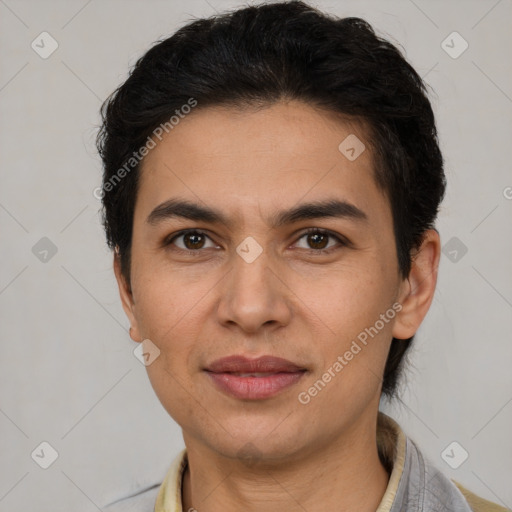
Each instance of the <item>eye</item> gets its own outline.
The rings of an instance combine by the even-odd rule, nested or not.
[[[311,228],[298,239],[300,240],[305,239],[309,247],[300,247],[309,250],[312,252],[323,253],[329,253],[332,249],[336,247],[336,242],[342,246],[346,246],[350,244],[345,240],[329,231],[323,230],[316,228]],[[329,239],[334,240],[333,244],[329,245]]]
[[[198,250],[208,248],[217,248],[218,246],[214,244],[212,240],[204,232],[197,230],[186,230],[174,235],[165,241],[163,245],[174,245],[181,250],[191,252],[198,252]],[[207,246],[206,244],[209,239],[211,245]],[[176,243],[181,239],[181,243]]]
[[[174,246],[180,251],[191,253],[201,253],[200,249],[219,248],[211,239],[207,234],[199,230],[185,230],[173,235],[164,241],[163,246]],[[299,237],[299,241],[305,239],[307,245],[299,248],[308,250],[313,253],[329,253],[338,246],[350,246],[349,241],[329,231],[316,228],[310,228]],[[330,239],[332,243],[328,243]]]

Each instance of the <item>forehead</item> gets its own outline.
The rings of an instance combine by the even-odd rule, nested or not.
[[[343,200],[348,200],[363,210],[387,210],[387,201],[373,180],[373,157],[364,127],[361,123],[339,118],[300,102],[293,101],[259,109],[250,108],[242,110],[220,107],[197,109],[181,120],[143,160],[137,200],[136,213],[147,216],[152,208],[172,197],[187,198],[195,202],[203,202],[239,213],[245,208],[256,207],[260,210],[275,211],[280,206],[291,206],[302,200],[314,201],[335,196]]]

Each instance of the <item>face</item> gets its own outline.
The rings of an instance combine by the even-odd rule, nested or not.
[[[344,123],[299,102],[279,103],[258,112],[215,108],[192,111],[144,159],[134,216],[131,269],[131,294],[115,264],[123,305],[132,325],[132,338],[138,342],[148,338],[161,352],[147,368],[151,384],[165,409],[183,429],[185,442],[195,443],[230,457],[237,457],[248,447],[263,456],[276,459],[303,455],[334,441],[377,411],[385,362],[393,336],[405,338],[413,335],[430,304],[428,295],[423,308],[410,306],[410,281],[399,278],[390,203],[374,183],[369,145],[354,161],[339,150],[340,143],[352,134],[365,143],[363,129]],[[242,356],[242,360],[217,361],[230,356]],[[250,362],[263,356],[270,356],[252,367]]]

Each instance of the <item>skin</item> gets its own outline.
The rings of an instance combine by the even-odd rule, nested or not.
[[[197,109],[180,122],[144,159],[134,216],[130,289],[122,275],[118,258],[114,255],[114,268],[124,309],[130,321],[133,341],[151,340],[162,352],[147,369],[150,381],[163,406],[182,429],[190,463],[183,482],[183,511],[193,507],[201,512],[308,510],[376,511],[390,478],[379,459],[376,442],[376,424],[383,372],[392,337],[404,339],[413,336],[428,311],[435,290],[440,253],[439,234],[429,229],[406,280],[399,275],[389,199],[374,184],[370,146],[355,160],[350,162],[337,148],[350,133],[365,141],[364,129],[297,101],[281,102],[261,110],[218,108]],[[235,353],[253,358],[268,354],[284,358],[307,369],[300,382],[269,399],[252,401],[233,398],[216,389],[202,369],[210,362]],[[334,199],[349,201],[367,214],[367,222],[347,218],[316,218],[272,228],[268,222],[270,215],[306,202]],[[403,309],[305,406],[296,397],[313,385],[361,333],[397,302]],[[145,222],[152,209],[173,197],[218,209],[229,219],[229,226],[171,217],[154,226]],[[254,262],[248,264],[235,250],[250,235],[264,250]],[[181,236],[165,247],[162,241],[183,229],[199,229],[207,234],[198,241]],[[351,242],[345,246],[330,236],[316,240],[304,233],[307,228],[325,229]],[[319,248],[331,249],[328,254],[317,253]]]

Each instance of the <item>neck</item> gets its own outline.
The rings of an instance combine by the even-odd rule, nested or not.
[[[376,417],[362,425],[360,421],[337,439],[323,447],[317,447],[306,455],[284,463],[253,466],[236,459],[224,457],[201,444],[185,439],[189,463],[183,479],[182,496],[183,511],[195,510],[202,512],[276,511],[324,512],[329,509],[344,512],[356,510],[360,512],[375,512],[388,485],[389,476],[378,455],[376,435]]]

